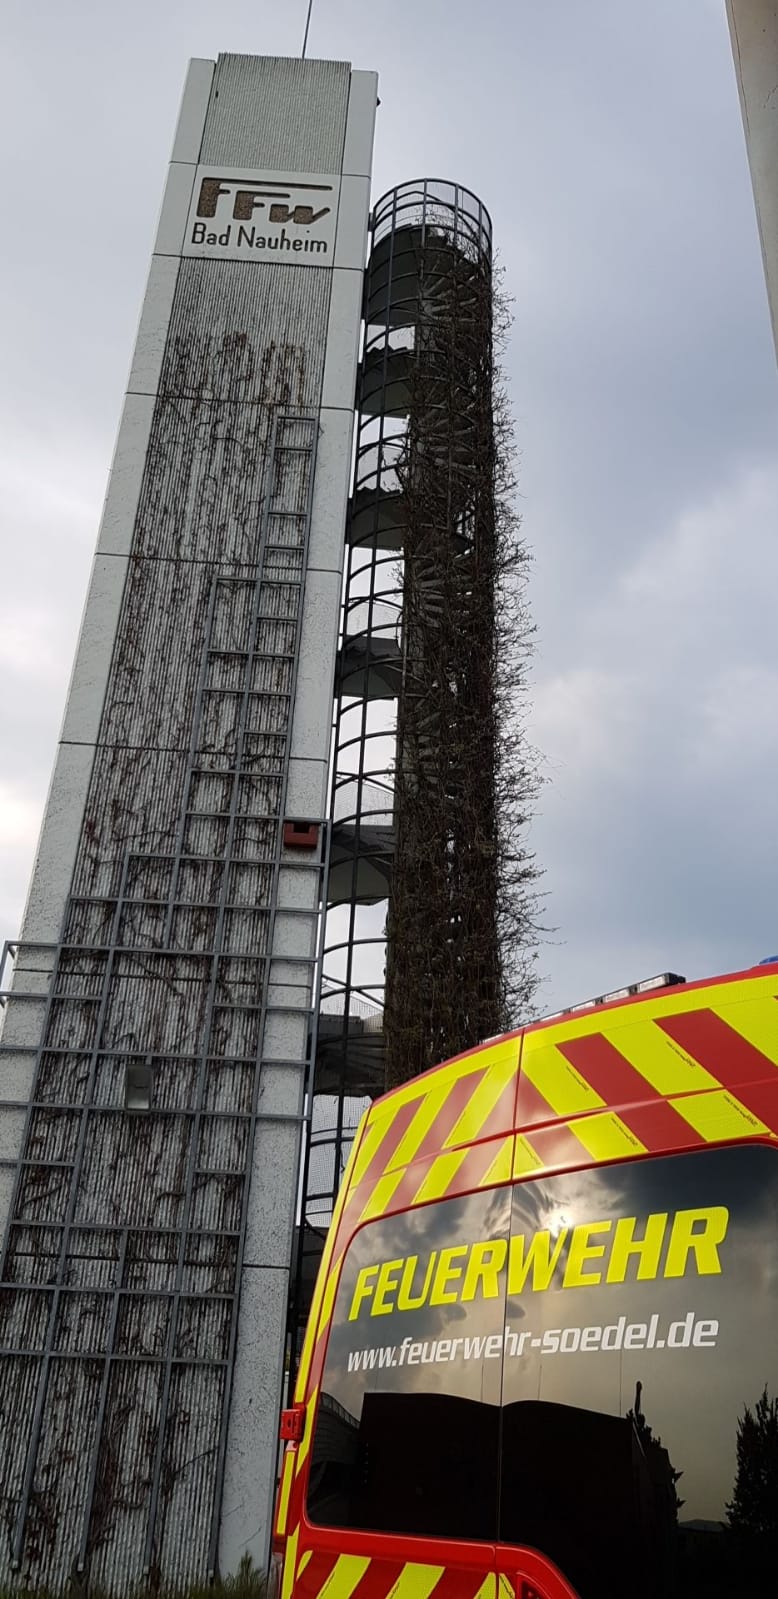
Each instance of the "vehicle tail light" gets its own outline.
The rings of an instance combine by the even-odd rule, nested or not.
[[[298,1443],[302,1440],[305,1424],[305,1405],[299,1404],[283,1411],[281,1415],[280,1432],[281,1440]]]

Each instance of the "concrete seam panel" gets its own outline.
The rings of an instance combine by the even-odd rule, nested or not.
[[[12,995],[9,1005],[13,1003],[15,999],[28,999],[32,996],[39,997],[47,997],[53,968],[47,970],[45,967],[37,969],[28,968],[22,971],[15,969]]]
[[[212,60],[201,58],[191,58],[188,66],[171,156],[171,162],[197,163],[201,146],[210,97],[215,64]]]
[[[761,247],[774,337],[778,353],[778,198],[776,194],[775,171],[778,155],[778,19],[775,0],[727,0],[727,10]]]
[[[292,1250],[296,1185],[288,1183],[288,1174],[296,1169],[300,1137],[300,1123],[295,1119],[301,1115],[305,1077],[304,1063],[301,1059],[299,1072],[280,1070],[267,1073],[277,1117],[288,1116],[288,1121],[263,1122],[260,1115],[257,1123],[250,1178],[250,1196],[244,1264],[248,1266],[268,1266],[282,1269],[288,1268]],[[282,1081],[274,1088],[275,1078],[280,1075]]]
[[[286,800],[286,814],[291,817],[316,819],[322,815],[326,807],[328,787],[328,761],[292,756],[290,760]]]
[[[128,566],[128,557],[111,554],[97,554],[94,559],[90,584],[67,698],[62,740],[68,743],[97,743]]]
[[[344,558],[346,513],[348,496],[354,412],[343,409],[327,409],[320,412],[320,425],[312,508],[308,571],[308,578],[318,572],[342,572]]]
[[[292,732],[291,755],[318,755],[324,758],[329,750],[335,661],[340,611],[341,581],[339,572],[308,572]]]
[[[20,944],[17,948],[17,954],[14,962],[12,986],[19,982],[29,974],[44,974],[50,978],[56,964],[57,952],[56,946],[52,944],[41,946],[29,946]]]
[[[154,410],[154,399],[151,395],[127,394],[109,478],[97,547],[99,554],[128,555],[130,551],[145,468]]]
[[[16,1103],[26,1106],[31,1097],[37,1060],[37,1048],[26,1051],[5,1046],[0,1051],[0,1097],[7,1103]],[[2,1226],[0,1226],[0,1239],[2,1236]],[[9,1003],[8,1010],[12,1009]]]
[[[352,71],[351,75],[343,161],[343,175],[371,176],[372,160],[378,92],[378,74],[366,71]]]
[[[370,203],[370,178],[361,176],[343,176],[341,184],[334,262],[335,267],[364,269],[367,250],[367,238]]]
[[[23,917],[21,937],[24,942],[55,942],[60,938],[66,904],[73,876],[95,750],[91,745],[61,743],[59,747],[49,790],[27,903]]]
[[[338,407],[354,412],[363,284],[363,271],[336,268],[333,272],[322,395],[323,408]]]
[[[195,164],[172,162],[169,168],[154,248],[154,254],[181,256],[196,170]]]
[[[180,263],[178,256],[153,255],[127,387],[129,392],[154,396],[158,390],[165,347],[174,299]]]
[[[0,1168],[0,1241],[6,1236],[7,1228],[15,1182],[16,1172],[15,1165],[9,1166],[2,1164]]]
[[[302,1113],[305,1081],[305,1070],[302,1062],[298,1068],[287,1065],[276,1065],[273,1070],[264,1074],[260,1092],[259,1112],[260,1116],[272,1117],[281,1116],[298,1116]],[[271,1139],[273,1131],[273,1123],[262,1129],[264,1135]],[[293,1126],[291,1122],[285,1125]]]
[[[313,912],[306,924],[300,916],[288,914],[281,907],[277,912],[273,933],[273,960],[281,959],[285,956],[314,958],[316,945],[316,934],[317,930]]]
[[[266,1017],[264,1033],[263,1056],[267,1062],[300,1059],[301,1065],[305,1057],[308,1030],[306,1014],[297,1014],[270,1012]]]
[[[223,1574],[236,1572],[243,1556],[248,1554],[257,1568],[264,1569],[270,1530],[278,1453],[277,1427],[283,1378],[284,1339],[288,1289],[288,1270],[246,1267],[241,1275],[237,1347],[231,1398],[224,1490],[221,1511],[218,1566]]]
[[[3,1050],[20,1051],[24,1052],[37,1050],[45,1017],[47,994],[22,999],[21,995],[16,998],[12,997],[5,1008],[3,1035]],[[4,1091],[3,1098],[10,1097]]]
[[[281,914],[285,910],[304,910],[314,912],[318,910],[319,867],[313,865],[309,871],[302,871],[298,866],[295,870],[290,869],[282,862],[279,875],[278,900],[278,910]]]
[[[17,1161],[21,1149],[26,1113],[26,1107],[13,1107],[6,1105],[0,1107],[0,1165]]]

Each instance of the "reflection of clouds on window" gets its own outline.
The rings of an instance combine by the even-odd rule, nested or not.
[[[443,1250],[460,1249],[450,1268],[457,1273],[446,1285],[450,1295],[461,1289],[468,1248],[479,1241],[508,1239],[512,1190],[496,1189],[431,1204],[368,1224],[356,1234],[347,1252],[336,1300],[322,1387],[350,1411],[359,1410],[360,1394],[372,1392],[409,1392],[450,1393],[497,1404],[500,1390],[500,1362],[492,1360],[485,1371],[478,1360],[429,1361],[432,1345],[466,1336],[476,1339],[502,1333],[504,1322],[505,1273],[498,1298],[476,1297],[464,1304],[459,1297],[430,1304],[436,1268]],[[429,1286],[425,1303],[412,1311],[397,1308],[397,1291],[390,1297],[391,1314],[375,1314],[378,1278],[374,1271],[359,1301],[357,1315],[350,1317],[360,1272],[392,1261],[407,1263],[412,1296],[420,1297],[419,1284]],[[355,1351],[379,1352],[397,1344],[393,1363],[365,1365],[358,1371],[348,1368]],[[411,1364],[410,1349],[421,1345],[418,1360]]]
[[[598,1215],[623,1214],[624,1187],[622,1179],[625,1167],[608,1168],[609,1174],[607,1188],[603,1188],[602,1167],[564,1174],[564,1200],[560,1201],[544,1184],[529,1180],[516,1185],[514,1192],[514,1214],[520,1214],[526,1226],[534,1230],[550,1229],[555,1238],[563,1226],[573,1227],[580,1222],[590,1221]]]
[[[778,1394],[778,1162],[774,1150],[753,1144],[589,1169],[437,1203],[369,1224],[353,1239],[344,1264],[323,1378],[326,1396],[313,1444],[313,1520],[388,1530],[526,1542],[579,1565],[581,1599],[637,1599],[709,1599],[716,1591],[754,1599],[761,1589],[689,1580],[689,1562],[715,1577],[726,1541],[711,1555],[734,1491],[738,1421],[765,1387]],[[645,1588],[625,1585],[614,1551],[633,1552]],[[360,1272],[372,1271],[354,1317],[349,1317]],[[552,1543],[567,1518],[573,1533],[565,1546]],[[680,1470],[680,1531],[671,1474]],[[399,1285],[408,1270],[405,1299],[416,1307],[403,1309]]]
[[[608,1251],[613,1234],[591,1235],[587,1242],[606,1245],[605,1255],[587,1259],[584,1273],[600,1277],[589,1286],[563,1287],[569,1240],[547,1290],[508,1296],[507,1313],[509,1325],[530,1330],[522,1359],[505,1359],[503,1403],[535,1399],[622,1417],[632,1405],[637,1381],[642,1384],[643,1404],[649,1423],[682,1471],[686,1519],[722,1521],[734,1478],[737,1417],[765,1378],[778,1389],[778,1355],[775,1332],[778,1303],[777,1217],[778,1163],[773,1150],[754,1146],[697,1152],[590,1172],[540,1180],[532,1205],[527,1203],[529,1185],[514,1189],[514,1231],[531,1232],[541,1219],[550,1232],[564,1214],[572,1224],[636,1216],[635,1240],[644,1238],[647,1215],[669,1215],[657,1270],[638,1281],[637,1258],[631,1259],[623,1281],[607,1281]],[[682,1277],[665,1276],[668,1242],[675,1212],[723,1206],[730,1212],[726,1235],[718,1250],[720,1272],[698,1273],[693,1252]],[[689,1314],[718,1326],[714,1347],[670,1347],[669,1328],[684,1326]],[[571,1348],[586,1327],[613,1328],[597,1351]],[[646,1348],[647,1333],[631,1334],[640,1347],[623,1347],[625,1327],[648,1328],[652,1314],[657,1316],[656,1347]],[[569,1328],[570,1353],[544,1352],[543,1337]]]

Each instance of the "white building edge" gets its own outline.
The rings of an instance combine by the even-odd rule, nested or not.
[[[778,0],[727,0],[727,10],[763,255],[772,326],[778,353]]]

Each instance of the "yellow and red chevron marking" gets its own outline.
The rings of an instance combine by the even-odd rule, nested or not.
[[[364,1119],[350,1157],[321,1264],[296,1390],[307,1411],[304,1438],[294,1454],[294,1478],[284,1477],[283,1499],[288,1538],[282,1599],[395,1599],[497,1599],[495,1577],[453,1566],[442,1567],[303,1547],[305,1540],[318,1541],[303,1520],[303,1495],[319,1382],[343,1255],[356,1229],[375,1218],[439,1199],[552,1172],[717,1143],[778,1137],[778,966],[707,983],[674,988],[534,1026],[484,1045],[429,1072],[376,1101]]]
[[[437,1565],[321,1550],[314,1550],[306,1562],[305,1557],[300,1560],[295,1588],[296,1599],[391,1599],[450,1599],[496,1599],[496,1574],[485,1575],[482,1569]]]
[[[454,1194],[505,1183],[511,1180],[520,1035],[514,1034],[482,1046],[415,1079],[376,1102],[365,1118],[346,1171],[319,1276],[301,1364],[300,1402],[319,1381],[343,1254],[357,1227],[381,1215]]]
[[[523,1037],[517,1110],[516,1176],[749,1137],[765,1137],[778,1132],[778,973],[757,971],[733,979],[661,991],[658,995],[529,1029]]]

